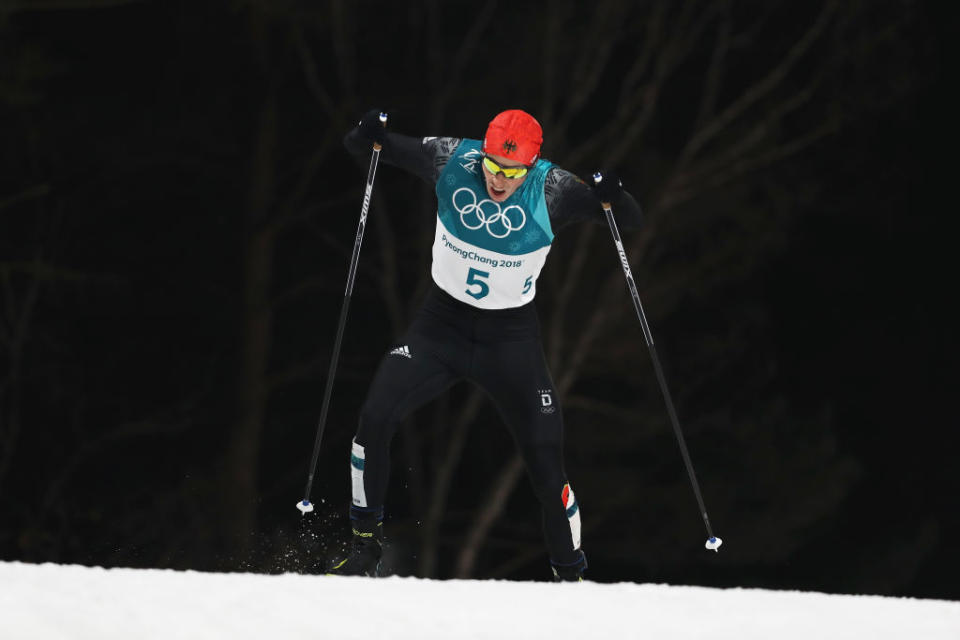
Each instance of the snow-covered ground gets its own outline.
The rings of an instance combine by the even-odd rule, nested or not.
[[[7,640],[38,639],[248,639],[432,639],[515,638],[640,639],[781,640],[841,639],[956,640],[960,637],[960,602],[738,589],[715,589],[644,584],[566,584],[494,581],[434,581],[405,578],[372,579],[295,575],[225,574],[0,563],[0,638]]]

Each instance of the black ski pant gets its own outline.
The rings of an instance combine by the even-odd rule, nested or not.
[[[400,422],[411,412],[464,378],[478,385],[490,396],[514,438],[541,506],[544,531],[551,562],[558,564],[574,564],[580,559],[580,524],[578,506],[566,480],[563,464],[563,419],[541,345],[539,325],[534,304],[506,310],[483,310],[461,303],[435,286],[403,339],[382,359],[363,407],[351,457],[354,510],[381,513],[387,490],[390,442]]]

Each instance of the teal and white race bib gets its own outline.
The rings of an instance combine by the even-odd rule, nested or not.
[[[437,182],[438,216],[433,253],[432,276],[437,285],[453,297],[478,308],[497,309],[517,307],[534,300],[537,280],[554,238],[545,203],[543,183],[552,163],[541,159],[529,172],[522,185],[504,202],[493,201],[488,196],[480,162],[482,154],[480,141],[464,139],[446,165]]]

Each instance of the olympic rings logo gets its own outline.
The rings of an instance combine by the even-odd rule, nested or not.
[[[488,233],[495,238],[504,238],[512,232],[524,228],[526,221],[526,215],[521,206],[511,205],[502,210],[499,203],[489,199],[484,199],[477,202],[477,195],[469,187],[461,187],[454,192],[452,198],[453,207],[460,215],[462,224],[468,229],[476,230],[485,225]],[[471,202],[462,205],[458,204],[458,195],[462,192],[467,192],[470,196]],[[509,213],[514,209],[518,213]]]

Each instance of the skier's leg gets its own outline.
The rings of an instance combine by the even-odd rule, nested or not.
[[[459,378],[449,356],[449,345],[442,346],[414,331],[424,323],[417,322],[403,341],[389,350],[382,360],[370,388],[361,412],[358,430],[352,443],[350,462],[352,481],[352,503],[350,511],[352,538],[351,553],[330,570],[334,573],[345,575],[378,575],[383,539],[383,506],[387,490],[390,463],[389,456],[390,443],[401,421],[412,411],[445,390]]]
[[[381,510],[387,489],[389,472],[389,449],[391,441],[401,421],[412,411],[432,399],[451,386],[458,378],[446,364],[435,356],[427,341],[415,335],[411,335],[396,348],[392,348],[382,360],[370,387],[361,411],[358,430],[352,443],[351,470],[353,478],[352,505],[362,510]]]
[[[541,506],[543,526],[551,564],[569,579],[578,579],[586,565],[581,547],[579,506],[567,480],[563,463],[563,418],[555,390],[538,337],[520,341],[503,341],[489,348],[474,371],[476,380],[490,393],[515,439]]]

